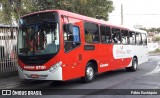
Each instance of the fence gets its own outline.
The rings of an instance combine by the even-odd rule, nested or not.
[[[17,73],[17,54],[16,56],[17,52],[16,54],[17,50],[17,34],[18,32],[17,27],[10,26],[6,25],[0,25],[0,78],[8,77],[9,76],[16,75]]]

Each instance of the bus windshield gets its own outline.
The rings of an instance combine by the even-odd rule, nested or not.
[[[52,21],[39,20],[39,21],[29,24],[28,25],[26,20],[26,25],[21,25],[19,29],[18,40],[18,55],[23,56],[31,56],[38,55],[53,54],[57,53],[59,49],[59,27],[58,22]],[[22,19],[19,21],[23,21]]]

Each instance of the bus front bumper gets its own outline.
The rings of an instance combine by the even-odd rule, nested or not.
[[[42,71],[29,71],[23,70],[19,68],[18,69],[19,77],[22,79],[27,79],[42,80],[57,80],[62,81],[62,68],[60,67],[56,70],[51,72],[50,70]]]

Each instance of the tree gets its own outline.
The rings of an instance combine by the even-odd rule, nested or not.
[[[108,0],[62,0],[64,1],[60,6],[56,7],[59,8],[73,12],[88,16],[96,18],[97,14],[99,16],[102,16],[104,20],[108,20],[108,14],[112,12],[114,10],[113,3],[112,1]]]
[[[0,0],[0,1],[3,5],[3,9],[0,13],[1,16],[0,21],[1,22],[7,24],[11,24],[12,23],[11,19],[12,21],[12,13],[11,12],[12,10],[10,6],[9,8],[10,4],[9,0],[5,0],[4,2],[4,0]]]
[[[114,10],[113,3],[112,1],[108,0],[0,0],[0,1],[3,5],[3,9],[0,13],[0,14],[5,17],[1,17],[1,22],[5,23],[10,24],[13,18],[15,18],[17,22],[19,18],[19,17],[24,15],[25,14],[37,11],[43,10],[58,9],[65,10],[77,13],[88,16],[93,17],[95,18],[97,15],[103,17],[104,20],[108,20],[108,14],[112,12]]]
[[[155,38],[154,36],[152,40],[155,42],[159,42],[160,40],[160,36],[155,36]]]
[[[18,18],[22,15],[24,10],[23,11],[22,0],[0,0],[0,3],[1,1],[3,8],[2,6],[2,11],[0,11],[0,12],[2,16],[0,19],[0,22],[3,23],[8,24],[12,24],[13,20],[14,19],[18,20]]]
[[[144,30],[148,32],[151,32],[160,33],[160,28],[140,28],[138,29]]]

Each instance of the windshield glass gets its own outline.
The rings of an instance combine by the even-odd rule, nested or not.
[[[42,21],[32,24],[22,25],[19,30],[18,39],[18,55],[25,56],[39,55],[48,54],[53,54],[58,52],[59,48],[59,29],[58,24],[57,22],[49,21]]]

